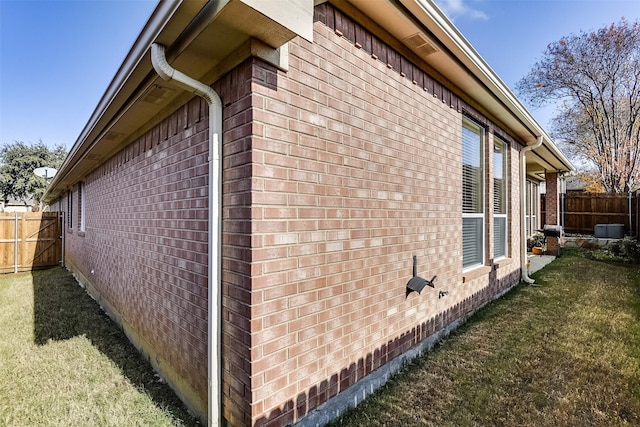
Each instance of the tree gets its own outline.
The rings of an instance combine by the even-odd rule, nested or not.
[[[20,141],[15,141],[0,148],[0,192],[5,201],[11,198],[21,201],[27,205],[30,199],[39,202],[44,193],[47,184],[44,178],[36,176],[33,171],[37,168],[46,166],[59,169],[66,156],[66,149],[60,145],[50,149],[41,141],[37,143],[27,144]]]
[[[559,113],[553,120],[552,133],[576,160],[592,164],[604,189],[609,192],[627,192],[637,188],[640,183],[640,23],[629,24],[624,18],[619,22],[595,31],[569,35],[556,42],[549,44],[541,59],[517,85],[517,92],[535,107],[560,102]]]

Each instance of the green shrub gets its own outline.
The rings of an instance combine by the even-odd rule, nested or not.
[[[625,237],[624,239],[616,241],[610,244],[608,250],[613,255],[634,263],[640,263],[640,242],[633,238],[629,237]]]
[[[608,245],[608,250],[613,256],[623,258],[623,251],[622,240],[616,240]]]

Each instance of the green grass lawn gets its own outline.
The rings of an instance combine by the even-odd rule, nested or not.
[[[0,276],[0,426],[152,426],[197,425],[169,387],[156,376],[150,365],[129,342],[120,328],[109,319],[66,270],[56,268],[48,270]]]
[[[561,257],[534,275],[539,286],[520,286],[476,314],[462,327],[398,375],[359,406],[335,422],[336,426],[640,426],[640,266],[593,259],[578,251],[565,251]]]
[[[476,314],[451,336],[423,356],[358,407],[333,424],[349,426],[589,426],[640,426],[640,266],[588,258],[578,251],[565,251],[564,255],[534,275],[540,287],[520,286]],[[120,330],[63,268],[0,277],[0,426],[134,426],[197,425],[173,393],[157,376]]]

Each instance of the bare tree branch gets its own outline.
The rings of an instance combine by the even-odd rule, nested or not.
[[[573,157],[593,164],[599,172],[602,186],[608,192],[625,192],[638,188],[640,184],[640,23],[631,24],[623,20],[595,31],[572,34],[556,42],[549,44],[541,59],[517,85],[517,92],[534,106],[541,106],[561,100],[563,106],[553,121],[553,134]]]

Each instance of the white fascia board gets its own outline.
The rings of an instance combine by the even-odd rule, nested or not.
[[[420,20],[424,23],[426,18],[435,24],[440,34],[435,33],[447,47],[473,73],[524,123],[533,131],[544,138],[546,144],[569,170],[574,170],[573,165],[559,149],[549,135],[508,87],[493,70],[449,19],[432,0],[398,0]],[[537,135],[532,135],[531,144],[535,143]]]

